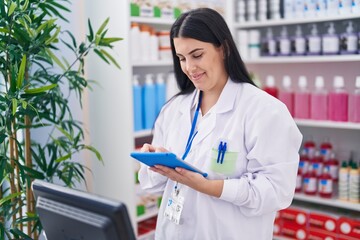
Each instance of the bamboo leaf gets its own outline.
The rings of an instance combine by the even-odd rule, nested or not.
[[[56,163],[59,163],[68,159],[71,157],[71,153],[68,154],[55,160]]]
[[[89,31],[88,39],[91,43],[93,41],[94,35],[90,20],[91,19],[88,19],[88,23]]]
[[[29,3],[29,0],[25,0],[25,1],[21,9],[23,10],[21,11],[25,11],[28,7]]]
[[[1,200],[0,198],[0,206],[4,204],[6,202],[21,195],[23,193],[19,192],[16,192],[18,193],[14,193],[2,198]]]
[[[24,77],[26,65],[27,59],[26,55],[23,55],[20,67],[17,78],[17,88],[20,89],[22,85]]]
[[[9,30],[5,28],[2,28],[1,26],[0,31],[0,32],[7,33],[9,33]]]
[[[26,109],[27,107],[27,102],[25,101],[21,101],[23,109]]]
[[[58,85],[56,84],[52,84],[50,85],[49,85],[37,88],[32,89],[28,89],[24,90],[26,94],[35,94],[44,92],[52,89],[56,87]]]
[[[110,63],[105,57],[98,49],[94,49],[94,52],[107,63],[110,64]]]
[[[107,44],[110,44],[114,42],[121,41],[124,39],[122,38],[103,38],[100,43],[101,44],[103,42]]]
[[[105,55],[118,69],[121,69],[120,65],[119,65],[115,59],[107,52],[105,50],[101,49],[101,51],[100,49],[101,53]]]
[[[17,99],[13,98],[12,101],[12,115],[15,115],[16,114],[16,110],[18,105],[18,103]]]
[[[11,16],[15,10],[17,6],[18,5],[14,2],[11,2],[11,4],[9,8],[8,16]]]
[[[45,41],[45,44],[48,45],[52,43],[53,42],[57,41],[57,38],[60,32],[61,28],[59,27],[57,27],[57,29],[53,36],[52,36]]]
[[[96,33],[96,35],[101,35],[101,34],[105,28],[109,21],[109,18],[107,18],[102,24]]]
[[[98,46],[101,40],[101,35],[97,34],[95,36],[95,45]]]
[[[22,238],[23,239],[31,239],[30,236],[27,235],[23,232],[17,228],[13,228],[9,231],[11,232],[15,235],[19,237],[20,235]]]
[[[73,139],[71,135],[62,128],[57,126],[56,128],[70,140],[72,141]]]
[[[84,145],[84,148],[89,150],[93,152],[95,154],[99,161],[103,162],[102,156],[101,155],[98,151],[98,150],[93,147],[88,145]]]
[[[58,66],[64,71],[66,71],[66,68],[65,67],[59,59],[53,54],[51,50],[47,48],[46,51],[47,53]]]

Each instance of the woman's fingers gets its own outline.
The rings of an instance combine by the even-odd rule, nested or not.
[[[145,143],[140,150],[140,152],[168,152],[168,150],[162,147],[154,147],[153,145],[146,143]]]
[[[140,152],[155,152],[156,148],[155,150],[155,147],[150,144],[146,143],[145,143],[140,150]]]

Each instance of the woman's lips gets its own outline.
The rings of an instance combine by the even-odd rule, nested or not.
[[[202,73],[198,74],[191,74],[191,76],[192,80],[196,81],[200,79],[204,74],[205,73]]]

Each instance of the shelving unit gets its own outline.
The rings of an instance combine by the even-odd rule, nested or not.
[[[360,204],[356,203],[347,202],[336,199],[330,199],[322,198],[315,196],[310,196],[300,193],[296,193],[298,194],[295,194],[294,200],[302,201],[305,202],[318,204],[326,206],[334,207],[344,209],[353,211],[360,212]]]
[[[324,77],[325,81],[325,85],[329,90],[332,85],[333,76],[338,75],[344,76],[345,81],[345,85],[348,90],[354,88],[355,77],[360,74],[359,70],[360,54],[354,54],[352,55],[332,55],[306,56],[262,56],[252,59],[245,59],[244,61],[248,69],[256,74],[260,80],[265,80],[267,75],[272,75],[275,77],[277,86],[280,87],[282,77],[286,75],[290,76],[292,80],[292,88],[297,88],[297,80],[299,76],[303,75],[307,76],[311,91],[316,76],[320,75]],[[330,138],[335,148],[339,160],[348,160],[350,150],[358,159],[360,158],[360,123],[306,120],[295,119],[296,123],[303,134],[305,141],[307,136],[313,136],[316,143],[320,143],[322,140]],[[241,23],[237,22],[233,24],[234,31],[258,29],[264,35],[266,28],[271,27],[275,33],[283,26],[288,26],[289,34],[291,35],[296,24],[305,26],[313,23],[317,23],[320,35],[325,32],[322,28],[326,22],[334,22],[339,25],[341,21],[351,20],[358,23],[360,18],[360,14],[349,14],[347,15],[330,17],[314,18],[267,20],[262,22],[245,22]],[[295,195],[293,204],[308,206],[322,206],[325,208],[334,208],[339,210],[339,212],[353,212],[356,216],[360,211],[360,204],[342,201],[335,199],[326,199],[315,196],[310,196],[300,193]],[[274,236],[274,240],[284,240],[290,238],[279,236]]]
[[[326,121],[306,120],[302,120],[296,119],[296,122],[298,126],[303,127],[311,127],[320,128],[339,129],[359,130],[360,130],[360,125],[359,123],[343,122]]]
[[[280,19],[276,20],[272,19],[268,19],[264,22],[257,21],[240,23],[235,23],[234,26],[235,28],[242,29],[258,28],[274,26],[292,25],[301,24],[318,23],[322,22],[337,21],[349,20],[354,19],[358,19],[360,18],[360,14],[349,14],[345,15],[341,15],[332,17],[310,18],[288,19]]]
[[[301,63],[334,63],[355,62],[359,62],[360,60],[360,55],[358,54],[356,55],[340,55],[318,56],[292,56],[286,57],[282,56],[270,57],[259,57],[258,59],[248,60],[247,59],[245,63],[248,65],[251,64],[271,64],[292,63],[298,64]]]

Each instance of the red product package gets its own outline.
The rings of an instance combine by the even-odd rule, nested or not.
[[[342,238],[345,239],[360,239],[360,220],[358,219],[353,219],[345,217],[340,217],[337,222],[337,230],[340,238],[341,237],[350,237],[348,238]]]
[[[313,212],[309,214],[309,221],[308,219],[309,225],[309,229],[314,230],[322,230],[334,233],[336,233],[336,229],[337,219],[336,217],[325,214],[315,213]]]
[[[308,218],[308,212],[303,210],[291,207],[280,211],[280,217],[285,224],[285,222],[290,223],[292,223],[296,225],[305,227],[307,226]]]

